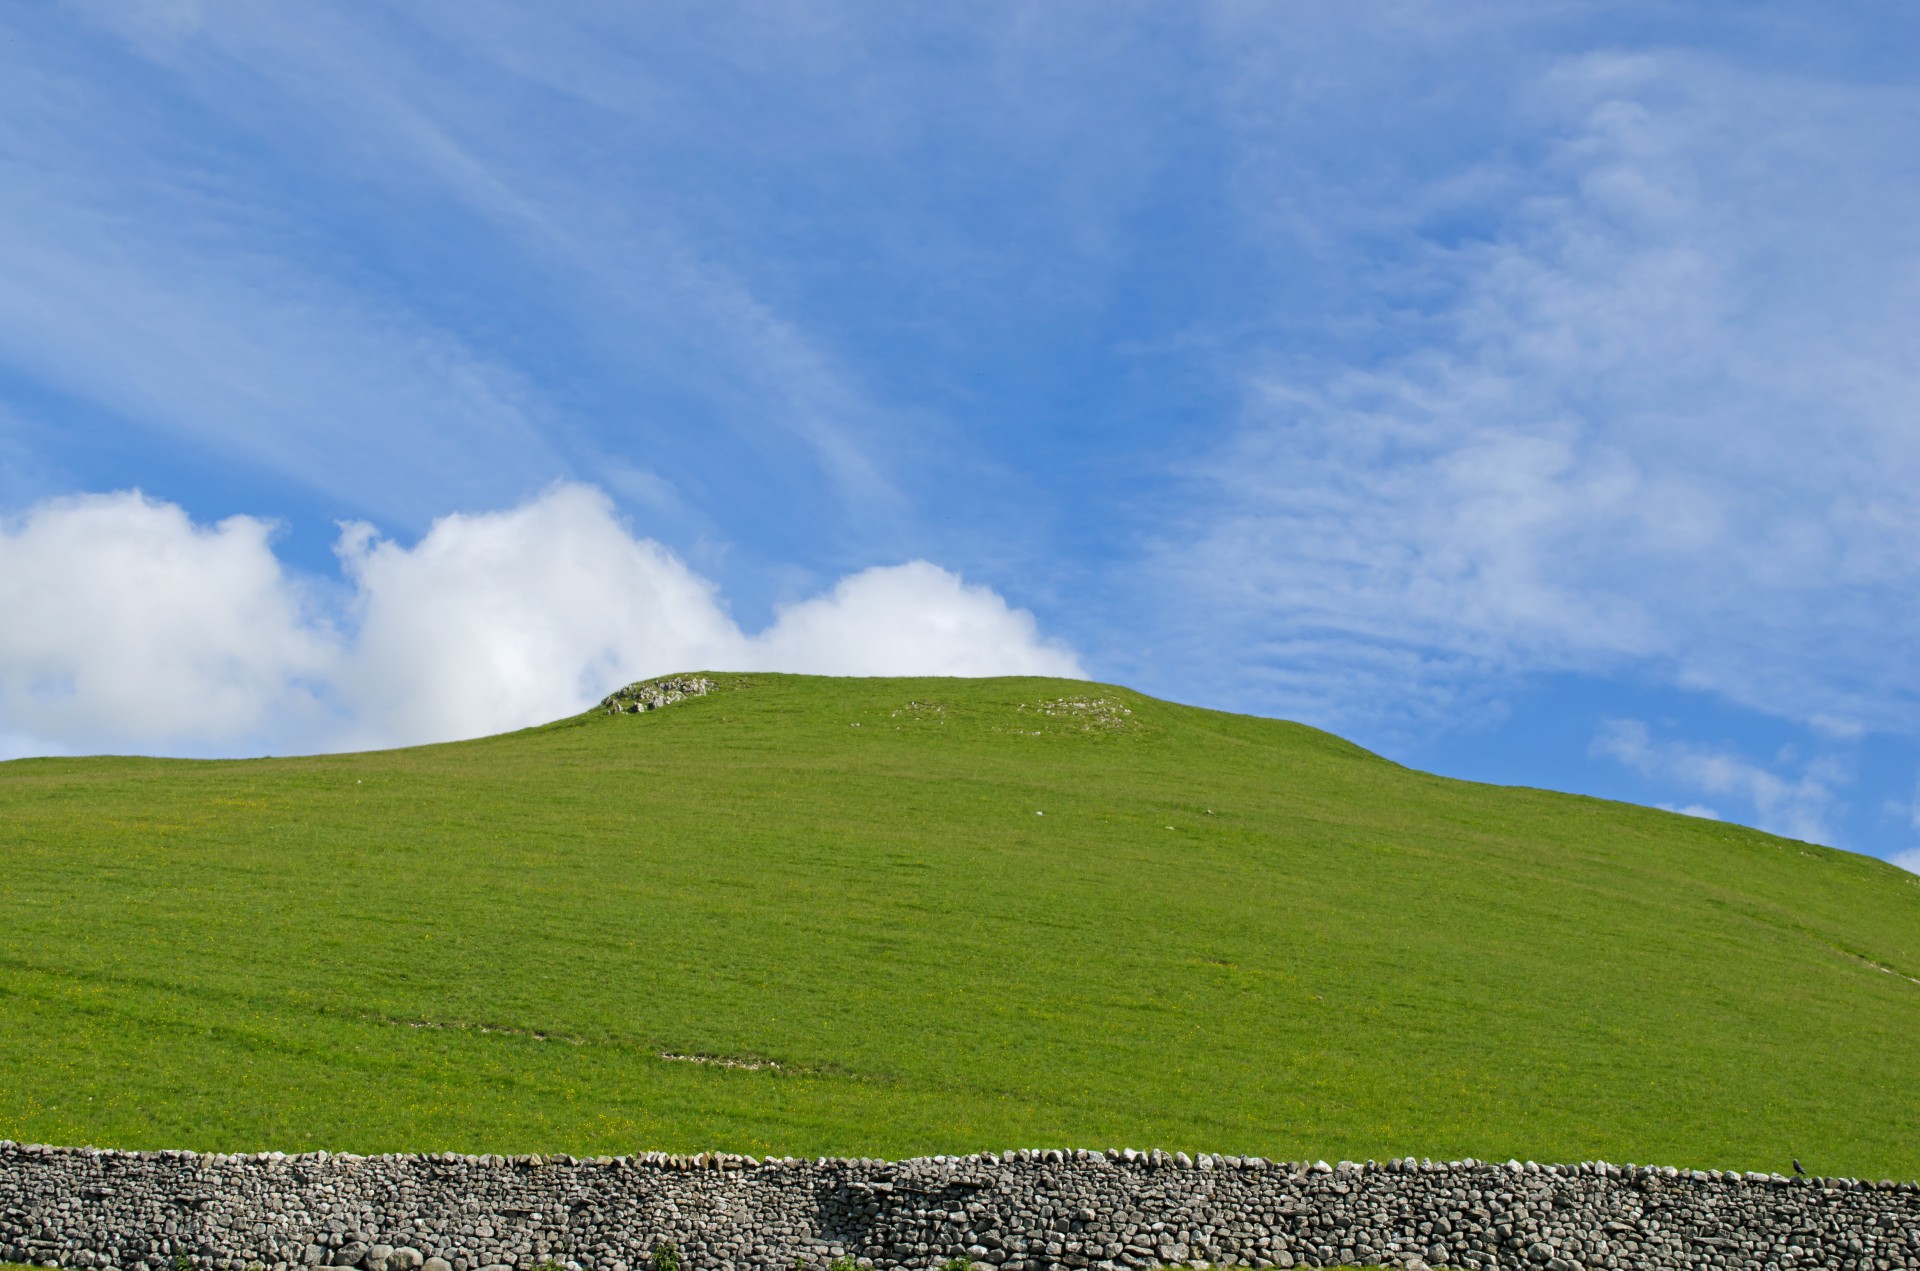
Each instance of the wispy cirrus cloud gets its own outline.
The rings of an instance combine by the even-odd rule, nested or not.
[[[1888,799],[1883,803],[1882,812],[1887,819],[1901,823],[1903,829],[1914,835],[1920,835],[1920,779],[1917,778],[1910,797],[1903,799]],[[1920,874],[1920,846],[1916,846],[1894,854],[1889,858],[1896,864],[1916,874]]]
[[[213,0],[184,6],[78,6],[97,27],[17,17],[1,95],[0,358],[46,389],[99,406],[124,421],[308,486],[344,505],[417,526],[448,505],[509,502],[556,478],[647,458],[706,502],[727,481],[746,481],[813,508],[825,525],[903,518],[893,428],[916,415],[880,404],[805,323],[788,315],[688,221],[699,196],[606,148],[658,146],[628,102],[597,101],[510,73],[497,42],[451,58],[441,32],[395,15],[320,7],[298,16]],[[592,51],[603,78],[649,79],[645,64],[608,43]]]
[[[163,87],[109,89],[91,75],[100,52],[63,39],[30,41],[17,31],[17,50],[37,47],[46,57],[8,57],[0,83],[0,354],[15,375],[123,420],[130,432],[149,432],[311,487],[343,502],[405,519],[420,518],[423,486],[454,499],[505,500],[563,472],[566,462],[546,435],[541,398],[519,374],[391,296],[359,286],[328,267],[328,254],[284,192],[222,171],[213,138],[236,124],[196,117],[198,136],[180,136],[166,122],[189,108]]]
[[[1621,762],[1656,783],[1714,797],[1736,799],[1758,828],[1807,841],[1831,845],[1832,833],[1829,817],[1850,774],[1832,759],[1797,761],[1794,755],[1780,755],[1781,766],[1800,770],[1784,774],[1725,749],[1654,737],[1649,725],[1637,720],[1609,720],[1591,745],[1591,754]],[[1713,808],[1697,804],[1670,809],[1690,815],[1721,819]]]
[[[1535,670],[1647,674],[1839,735],[1908,726],[1920,692],[1920,663],[1899,635],[1920,620],[1920,430],[1912,425],[1920,375],[1907,352],[1920,337],[1920,169],[1885,166],[1920,120],[1920,90],[1752,72],[1702,55],[1658,54],[1571,57],[1545,63],[1513,104],[1539,122],[1528,164],[1492,156],[1485,177],[1434,194],[1469,231],[1443,241],[1406,228],[1396,280],[1412,307],[1377,330],[1400,349],[1357,364],[1319,352],[1273,356],[1249,380],[1245,422],[1231,442],[1192,468],[1197,510],[1160,538],[1156,575],[1209,615],[1207,641],[1230,629],[1245,641],[1232,673],[1256,679],[1278,708],[1342,726],[1461,718]]]

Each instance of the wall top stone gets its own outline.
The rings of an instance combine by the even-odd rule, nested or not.
[[[846,1172],[964,1164],[998,1165],[1019,1162],[1058,1163],[1104,1161],[1157,1170],[1213,1170],[1277,1171],[1295,1176],[1433,1173],[1483,1175],[1498,1174],[1681,1180],[1734,1184],[1789,1185],[1920,1193],[1920,1181],[1803,1175],[1599,1162],[1540,1164],[1530,1160],[1493,1163],[1473,1158],[1454,1160],[1395,1158],[1385,1161],[1278,1161],[1256,1156],[1127,1149],[1026,1149],[895,1159],[884,1158],[756,1156],[721,1152],[678,1154],[658,1152],[580,1158],[565,1153],[500,1155],[441,1152],[366,1155],[322,1150],[307,1152],[203,1153],[188,1149],[129,1150],[22,1143],[0,1139],[0,1155],[103,1157],[225,1164],[290,1162],[426,1162],[537,1168],[552,1165],[638,1170],[780,1170],[798,1167]]]

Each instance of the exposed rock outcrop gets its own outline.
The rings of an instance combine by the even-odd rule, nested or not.
[[[632,683],[612,693],[601,701],[600,708],[610,714],[639,713],[657,709],[709,693],[715,686],[709,677],[694,675],[664,677]]]

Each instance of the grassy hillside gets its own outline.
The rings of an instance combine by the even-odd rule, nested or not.
[[[716,693],[642,716],[590,715],[483,741],[363,755],[228,762],[53,758],[0,764],[0,1138],[128,1146],[612,1152],[652,1148],[894,1155],[1024,1145],[1167,1146],[1286,1156],[1596,1158],[1778,1169],[1796,1154],[1815,1172],[1920,1175],[1920,880],[1877,861],[1704,821],[1566,795],[1466,784],[1411,772],[1307,727],[1170,705],[1117,689],[1046,680],[843,680],[721,675]]]

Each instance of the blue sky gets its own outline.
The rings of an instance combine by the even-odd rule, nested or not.
[[[1684,808],[1920,864],[1920,156],[1920,17],[1909,5],[1473,3],[963,6],[100,3],[0,11],[0,608],[0,752],[261,753],[467,735],[573,711],[621,678],[720,663],[828,671],[1077,672],[1184,701],[1314,722],[1420,768]]]

